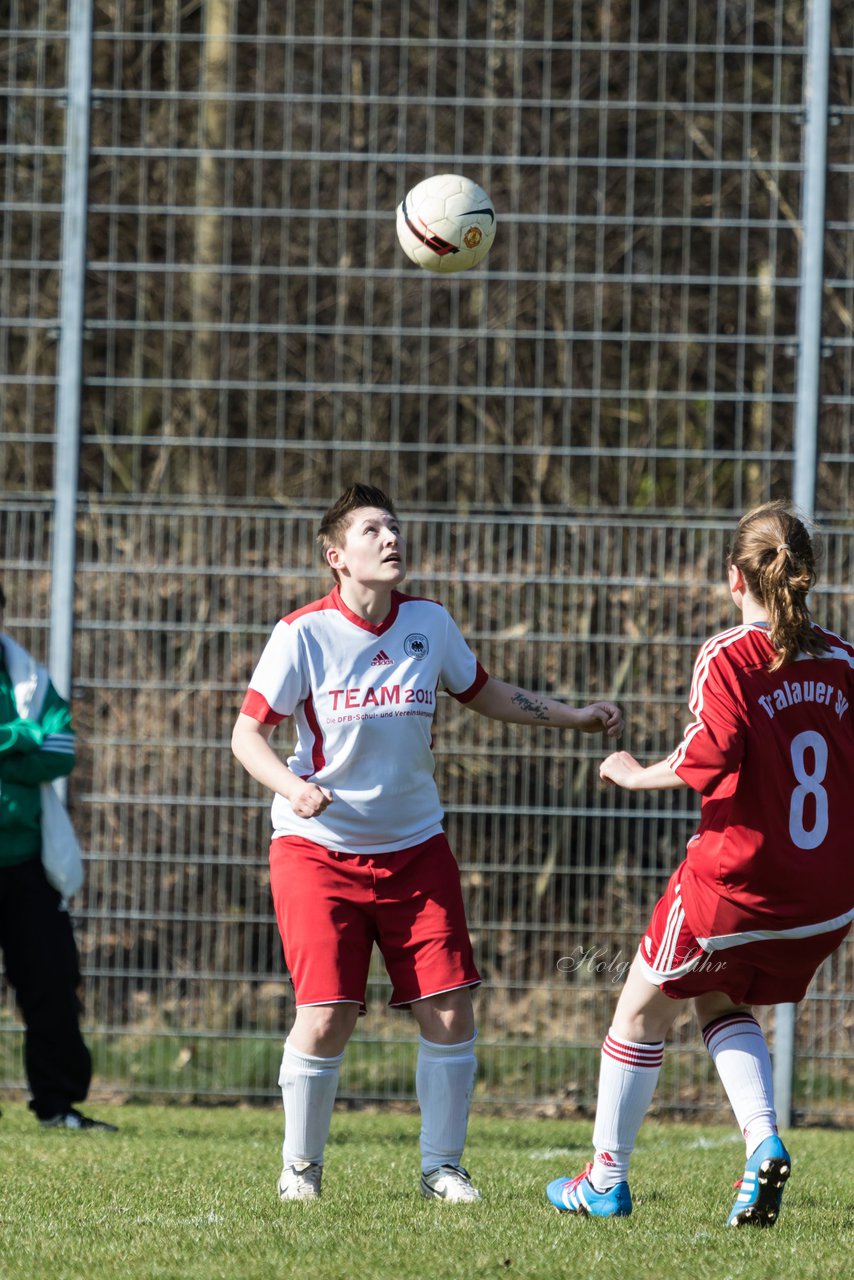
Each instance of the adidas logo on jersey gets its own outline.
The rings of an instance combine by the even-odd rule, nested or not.
[[[370,665],[372,666],[377,666],[394,665],[393,660],[381,649],[373,659]]]

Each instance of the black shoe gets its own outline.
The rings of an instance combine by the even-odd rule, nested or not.
[[[108,1123],[92,1119],[84,1116],[74,1109],[40,1121],[41,1128],[54,1129],[97,1131],[113,1133],[118,1131],[116,1126]]]

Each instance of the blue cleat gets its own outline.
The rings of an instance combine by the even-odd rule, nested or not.
[[[582,1173],[572,1178],[559,1178],[547,1184],[546,1193],[552,1205],[560,1211],[595,1217],[628,1217],[632,1211],[632,1200],[628,1183],[624,1181],[603,1192],[597,1191],[589,1179],[593,1166],[589,1162]]]
[[[784,1188],[791,1171],[791,1159],[778,1136],[769,1136],[760,1145],[747,1161],[743,1178],[735,1185],[740,1188],[727,1222],[728,1227],[749,1225],[763,1227],[773,1226],[778,1217]]]

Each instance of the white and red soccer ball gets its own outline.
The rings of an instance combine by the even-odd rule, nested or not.
[[[426,178],[409,191],[397,209],[397,235],[404,252],[417,265],[432,272],[453,273],[467,270],[476,265],[486,256],[494,240],[496,228],[495,211],[489,198],[482,188],[466,177],[454,174],[441,174]]]

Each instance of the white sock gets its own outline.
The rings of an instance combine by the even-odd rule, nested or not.
[[[323,1154],[329,1131],[343,1054],[330,1058],[317,1057],[297,1051],[286,1040],[279,1077],[285,1116],[285,1134],[283,1146],[283,1164],[288,1165],[297,1162],[323,1163]]]
[[[595,1152],[591,1179],[596,1190],[604,1191],[627,1179],[629,1162],[640,1126],[654,1094],[663,1058],[664,1043],[636,1043],[622,1040],[609,1030],[602,1048],[597,1109],[593,1137]]]
[[[469,1112],[477,1065],[474,1050],[476,1034],[469,1041],[448,1045],[429,1042],[419,1035],[416,1077],[416,1090],[421,1112],[422,1125],[420,1139],[422,1172],[426,1172],[445,1164],[460,1165],[465,1144]]]
[[[753,1015],[738,1013],[715,1019],[703,1029],[704,1041],[717,1070],[745,1139],[748,1158],[765,1138],[777,1133],[776,1114],[773,1099],[773,1076],[770,1056],[763,1032]]]

